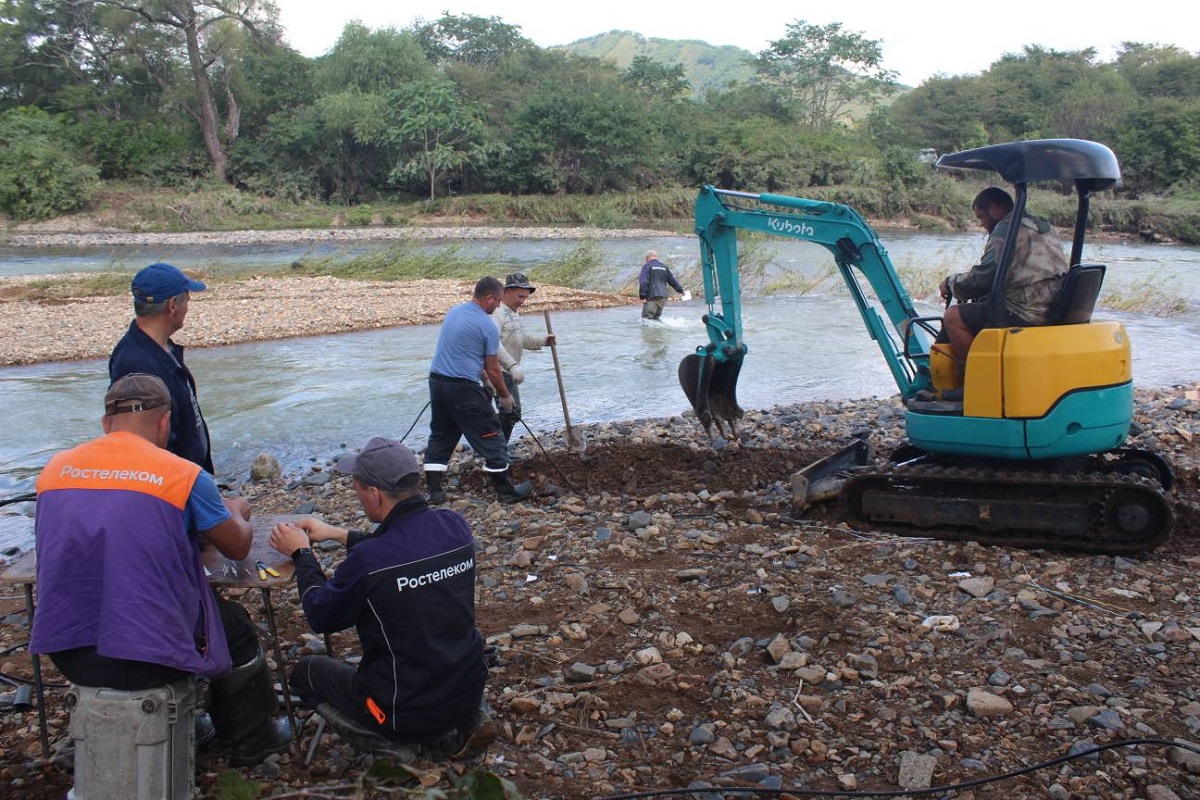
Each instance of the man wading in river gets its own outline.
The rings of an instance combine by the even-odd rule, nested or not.
[[[443,481],[451,456],[460,439],[465,436],[476,454],[485,459],[484,469],[496,489],[498,499],[505,504],[524,500],[533,492],[527,481],[514,486],[509,475],[507,444],[491,395],[481,384],[479,375],[484,374],[495,391],[501,411],[512,412],[515,402],[504,381],[498,357],[500,332],[489,316],[501,303],[504,287],[497,278],[489,276],[478,280],[471,300],[454,306],[446,315],[440,329],[429,377],[431,417],[429,438],[424,460],[424,468],[430,504],[438,504],[445,500]]]

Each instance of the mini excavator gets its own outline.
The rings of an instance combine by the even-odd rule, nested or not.
[[[1119,184],[1121,171],[1114,153],[1103,144],[1069,138],[1002,143],[941,156],[938,169],[992,171],[1015,187],[1015,219],[1025,212],[1029,184],[1044,181],[1073,187],[1078,199],[1068,272],[1052,304],[1048,325],[1010,328],[997,319],[977,335],[966,359],[965,382],[954,368],[950,345],[937,343],[942,318],[918,315],[879,237],[857,211],[843,204],[772,194],[758,194],[702,187],[695,206],[707,313],[703,318],[709,340],[679,365],[680,383],[706,431],[733,435],[742,411],[736,399],[737,378],[749,350],[743,338],[737,232],[744,230],[810,241],[829,250],[872,339],[876,341],[900,391],[908,441],[881,466],[868,466],[865,455],[840,485],[840,501],[849,520],[908,535],[973,540],[991,544],[1117,554],[1148,551],[1167,539],[1173,520],[1170,465],[1154,452],[1124,446],[1132,424],[1134,403],[1130,341],[1121,322],[1091,319],[1106,266],[1081,262],[1091,195]],[[1019,226],[1011,225],[991,293],[1001,297]],[[961,389],[961,401],[941,397],[949,389]]]

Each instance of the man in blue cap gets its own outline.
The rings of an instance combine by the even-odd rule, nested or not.
[[[209,473],[214,473],[209,434],[197,400],[195,379],[184,364],[184,348],[169,338],[184,326],[191,292],[204,291],[205,283],[191,279],[176,267],[165,263],[154,263],[137,272],[131,283],[135,316],[127,331],[114,349],[109,360],[110,384],[131,373],[153,374],[163,380],[170,392],[172,404],[168,450],[200,466]]]

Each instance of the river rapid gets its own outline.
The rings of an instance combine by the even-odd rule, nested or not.
[[[337,453],[362,445],[371,435],[405,436],[414,449],[423,448],[428,428],[426,377],[438,326],[415,326],[333,336],[254,343],[191,351],[188,358],[213,438],[218,477],[235,484],[247,479],[249,463],[261,452],[275,456],[288,474],[299,475]],[[744,324],[749,353],[738,385],[739,400],[749,409],[800,401],[892,396],[897,387],[836,274],[823,279],[833,262],[823,248],[797,241],[762,242],[756,255],[762,266],[744,278]],[[707,309],[696,281],[697,243],[691,236],[599,240],[602,265],[583,277],[583,288],[616,292],[632,284],[646,250],[655,248],[697,297],[687,302],[671,302],[660,323],[643,323],[636,306],[554,313],[564,390],[573,424],[680,414],[689,408],[675,376],[678,362],[706,340],[701,317]],[[1134,345],[1134,379],[1139,387],[1164,387],[1200,381],[1200,247],[1103,242],[1089,246],[1083,258],[1109,264],[1104,291],[1116,305],[1130,297],[1142,297],[1143,312],[1101,310],[1097,316],[1123,321]],[[0,499],[30,489],[38,471],[52,453],[99,434],[100,399],[108,382],[104,360],[1,368]],[[341,250],[307,244],[204,247],[56,249],[0,248],[0,276],[137,268],[159,259],[211,274],[265,269]],[[880,232],[901,277],[914,283],[968,267],[983,246],[982,235]],[[488,260],[495,275],[523,270],[536,285],[539,267],[581,245],[579,241],[503,239],[455,243],[460,252]],[[563,408],[549,351],[526,356],[525,422],[535,434],[563,427]],[[31,546],[30,503],[0,508],[0,553]],[[935,297],[916,297],[921,313],[932,315],[941,311]],[[545,330],[541,314],[524,314],[527,331]],[[1183,309],[1169,316],[1150,314],[1166,304]],[[365,242],[351,246],[358,251],[384,245]],[[447,244],[427,241],[418,247],[435,250]]]

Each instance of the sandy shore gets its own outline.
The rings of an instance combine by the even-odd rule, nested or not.
[[[187,347],[205,347],[439,322],[449,307],[470,297],[472,281],[449,279],[402,282],[356,281],[329,277],[273,276],[219,284],[193,298],[186,327],[174,338]],[[148,245],[259,244],[299,241],[454,240],[646,238],[671,234],[659,230],[544,227],[481,227],[461,226],[392,227],[181,233],[78,232],[46,228],[8,235],[6,244],[21,247],[88,247]],[[0,346],[0,366],[106,357],[125,330],[133,312],[129,296],[79,297],[33,301],[23,298],[22,285],[46,276],[0,278],[0,308],[9,329]],[[636,298],[543,285],[524,306],[527,313],[582,308],[598,308],[637,303]]]
[[[354,281],[328,277],[256,277],[234,283],[221,283],[193,296],[185,328],[174,339],[187,347],[208,347],[246,342],[331,334],[398,326],[438,323],[450,307],[469,298],[474,281],[452,279],[420,280],[408,282]],[[84,297],[50,301],[34,301],[6,298],[5,291],[14,287],[14,281],[0,281],[0,311],[6,320],[7,334],[0,343],[0,366],[107,357],[132,319],[132,301],[128,296]],[[524,313],[539,314],[544,310],[610,307],[637,302],[635,298],[542,285],[526,304]]]

